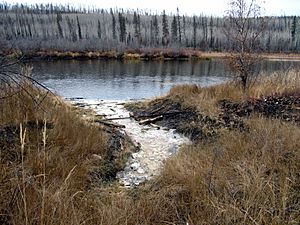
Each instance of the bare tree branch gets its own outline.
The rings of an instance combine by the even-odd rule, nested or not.
[[[230,45],[229,49],[230,55],[228,62],[228,66],[235,74],[241,84],[244,91],[256,80],[255,78],[257,74],[255,74],[255,64],[261,60],[259,53],[260,49],[258,40],[262,36],[263,32],[264,22],[261,18],[261,8],[258,3],[258,0],[230,0],[229,4],[231,8],[227,12],[227,14],[224,32],[228,40]]]
[[[5,100],[3,99],[14,97],[12,96],[18,95],[18,97],[22,98],[21,94],[22,92],[31,98],[34,103],[36,108],[40,108],[44,111],[46,111],[41,105],[42,103],[49,94],[50,93],[54,95],[51,90],[44,85],[33,78],[29,74],[29,70],[21,66],[21,59],[23,58],[18,58],[18,59],[0,56],[0,88],[2,89],[1,93],[0,100]],[[39,96],[38,98],[29,90],[26,84],[29,84],[38,87],[45,91],[42,97]]]

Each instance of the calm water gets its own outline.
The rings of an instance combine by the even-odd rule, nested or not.
[[[37,62],[30,63],[33,67],[33,77],[60,95],[67,98],[77,98],[79,97],[91,99],[122,100],[149,98],[165,94],[174,86],[180,84],[197,84],[203,86],[211,85],[222,82],[231,77],[229,72],[225,70],[224,64],[219,60],[187,62],[189,61],[179,62],[174,61],[166,62],[141,62],[101,61],[97,60],[81,61],[71,60],[73,61]],[[269,73],[276,71],[285,70],[296,67],[300,68],[300,62],[284,61],[269,61],[262,63],[261,69]]]

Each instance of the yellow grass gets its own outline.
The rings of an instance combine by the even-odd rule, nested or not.
[[[300,220],[300,206],[298,201],[300,196],[299,188],[300,150],[300,131],[299,127],[275,121],[258,118],[253,118],[248,121],[250,125],[250,132],[225,132],[215,144],[201,144],[184,148],[178,155],[168,162],[159,182],[163,187],[176,188],[184,191],[184,196],[177,203],[190,213],[185,218],[191,224],[297,224]]]
[[[209,87],[202,87],[195,85],[178,85],[171,89],[169,94],[167,97],[174,99],[179,99],[187,106],[193,106],[197,108],[200,112],[211,114],[218,114],[218,109],[216,106],[217,102],[221,100],[226,99],[237,101],[240,101],[248,97],[255,98],[259,98],[259,97],[290,92],[299,91],[300,83],[300,71],[295,70],[291,70],[284,73],[274,73],[268,76],[266,75],[259,76],[254,84],[250,86],[246,93],[244,93],[240,86],[235,82],[229,82],[222,84]]]
[[[249,126],[248,131],[232,131],[224,130],[214,143],[203,142],[184,147],[179,153],[167,162],[161,175],[144,186],[127,190],[114,183],[105,184],[94,177],[110,171],[110,153],[107,143],[108,135],[100,131],[98,127],[80,119],[73,109],[55,97],[49,96],[44,100],[42,106],[44,110],[37,109],[29,96],[22,92],[20,95],[0,101],[0,129],[10,126],[17,134],[12,145],[0,139],[0,224],[43,224],[47,225],[84,224],[142,224],[146,225],[165,224],[299,224],[300,220],[300,175],[300,127],[293,124],[259,117],[250,118],[245,121]],[[214,87],[204,88],[193,86],[182,86],[173,88],[167,97],[176,99],[180,98],[186,106],[194,105],[201,111],[217,113],[215,103],[219,100],[226,98],[239,101],[244,98],[240,89],[228,83]],[[299,71],[290,71],[283,78],[277,75],[259,80],[249,91],[248,96],[257,97],[270,94],[291,92],[299,90]],[[43,93],[39,90],[26,86],[32,95],[42,99]]]
[[[49,199],[59,195],[66,190],[70,193],[86,189],[87,185],[91,185],[89,174],[97,164],[100,168],[103,163],[99,159],[91,156],[95,154],[105,158],[108,154],[107,136],[104,132],[100,132],[98,127],[88,124],[79,118],[71,108],[56,97],[47,97],[38,108],[32,98],[21,89],[19,93],[16,86],[14,90],[7,90],[17,94],[11,97],[1,100],[0,121],[0,130],[7,129],[9,133],[7,143],[2,137],[0,145],[0,184],[0,207],[0,220],[6,217],[13,221],[12,224],[31,224],[36,223],[39,219],[46,220],[45,216],[50,216],[49,207]],[[38,99],[38,95],[45,96],[43,92],[34,88],[27,84],[22,84],[25,89]],[[44,215],[40,217],[39,209],[42,209]],[[13,139],[12,144],[9,144],[10,139]],[[20,172],[23,176],[18,176]],[[49,128],[46,129],[48,123]]]

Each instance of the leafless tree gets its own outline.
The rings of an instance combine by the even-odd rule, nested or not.
[[[24,94],[30,97],[35,104],[36,107],[40,107],[40,106],[43,101],[51,91],[45,86],[31,77],[31,69],[25,66],[22,66],[21,61],[22,61],[20,57],[12,56],[0,56],[0,101],[4,99],[9,98],[15,96],[22,98]],[[44,91],[41,96],[36,96],[29,90],[29,86],[33,87],[34,86],[40,88]]]
[[[261,15],[261,8],[260,3],[256,0],[230,0],[229,3],[230,9],[226,12],[227,16],[225,22],[225,27],[224,31],[229,43],[229,50],[230,54],[228,62],[229,67],[235,74],[241,84],[244,91],[255,81],[256,77],[255,72],[254,73],[256,63],[261,59],[259,52],[260,50],[260,39],[263,33],[264,27],[264,21]]]
[[[12,45],[14,50],[20,50],[25,54],[40,51],[108,51],[115,50],[120,52],[124,49],[139,49],[164,48],[163,39],[170,39],[172,24],[175,15],[165,15],[164,22],[162,13],[155,13],[138,10],[133,10],[117,9],[111,10],[92,8],[73,8],[68,5],[59,5],[55,6],[47,5],[16,5],[0,3],[0,52],[8,52]],[[173,48],[195,48],[196,50],[227,51],[233,47],[237,49],[236,44],[229,43],[224,31],[224,25],[231,27],[229,22],[229,12],[226,17],[216,17],[206,16],[202,14],[191,16],[185,16],[181,15],[177,12],[176,22],[178,27],[177,42],[169,43],[168,47]],[[263,51],[270,52],[300,52],[299,16],[274,16],[270,17],[263,17],[269,21],[265,26],[265,32],[261,37],[257,39],[261,45]],[[251,20],[253,27],[253,33],[256,28],[260,28],[261,17]],[[125,21],[126,32],[124,33],[120,26],[124,26]],[[119,21],[118,13],[122,13],[122,21]],[[165,27],[168,27],[168,36],[166,33]],[[78,25],[77,18],[80,23],[80,30]],[[119,40],[120,34],[123,41]],[[112,16],[114,16],[114,22]]]

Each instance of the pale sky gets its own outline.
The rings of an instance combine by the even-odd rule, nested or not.
[[[165,9],[167,13],[174,12],[175,14],[177,6],[179,9],[181,14],[198,15],[202,13],[206,15],[212,15],[223,16],[226,9],[228,9],[227,4],[229,0],[83,0],[85,1],[79,0],[14,0],[8,2],[12,3],[14,2],[32,4],[39,3],[37,4],[44,3],[65,4],[69,3],[76,6],[76,5],[89,6],[87,5],[95,6],[98,8],[102,8],[106,9],[118,7],[118,8],[143,9],[152,10],[152,12],[158,12],[159,14]],[[272,16],[289,15],[293,15],[300,16],[300,0],[264,0],[265,3],[263,4],[264,10],[262,14]]]

